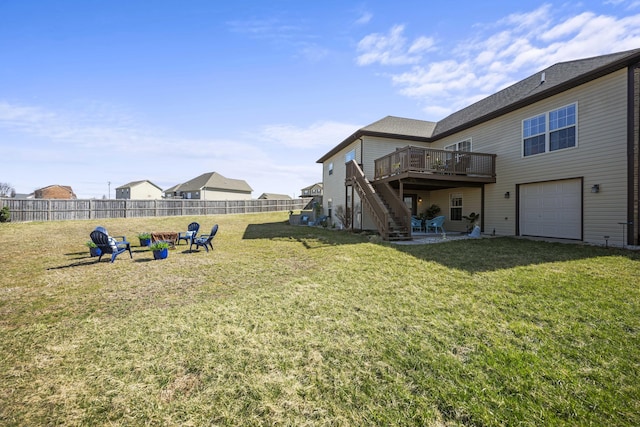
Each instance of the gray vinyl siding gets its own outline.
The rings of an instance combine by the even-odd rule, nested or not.
[[[323,164],[323,182],[324,188],[323,203],[324,213],[328,215],[330,207],[332,209],[331,216],[332,221],[335,225],[339,223],[335,215],[337,207],[341,206],[345,208],[346,193],[345,182],[346,175],[345,164],[345,157],[347,153],[354,149],[356,150],[356,161],[361,163],[360,142],[356,141],[327,160]],[[333,173],[329,175],[329,165],[333,162]]]
[[[584,241],[603,244],[603,235],[611,236],[610,243],[622,244],[622,227],[616,223],[625,221],[627,199],[626,148],[627,74],[625,69],[510,113],[434,143],[434,148],[443,148],[447,145],[471,137],[474,152],[497,153],[496,166],[497,183],[485,186],[485,232],[492,232],[494,228],[497,235],[514,235],[516,231],[516,185],[528,183],[573,178],[584,178],[583,195]],[[572,103],[577,103],[577,147],[570,148],[528,157],[522,157],[522,120],[568,105]],[[595,194],[590,192],[592,184],[600,184],[602,192]],[[510,198],[505,198],[505,192],[510,192]]]
[[[466,232],[467,221],[451,221],[450,216],[450,195],[454,193],[458,193],[462,195],[463,203],[462,215],[465,216],[473,212],[477,213],[481,212],[481,188],[452,188],[447,190],[432,191],[426,204],[423,203],[425,211],[432,204],[438,205],[441,209],[440,215],[445,216],[444,228],[448,232]]]
[[[357,162],[362,164],[366,176],[373,180],[375,160],[399,148],[411,145],[443,149],[447,145],[471,138],[473,152],[496,153],[496,184],[485,184],[484,232],[500,235],[515,235],[517,224],[516,202],[518,185],[522,184],[576,178],[582,179],[583,241],[604,245],[604,236],[609,236],[609,244],[622,245],[623,227],[618,224],[627,220],[627,70],[623,69],[592,81],[429,144],[422,144],[400,140],[368,137],[356,141],[323,164],[323,176],[326,210],[328,199],[333,199],[334,208],[345,203],[345,178],[344,155],[355,147]],[[577,146],[527,157],[522,156],[522,124],[524,120],[575,103],[577,107]],[[481,188],[462,188],[416,193],[424,200],[418,206],[418,214],[434,203],[438,204],[447,218],[445,229],[453,231],[465,231],[465,222],[449,222],[449,193],[457,192],[463,193],[463,215],[481,210]],[[375,228],[365,213],[363,229]],[[327,170],[328,162],[334,162],[334,173],[329,177]],[[600,185],[600,193],[591,193],[590,189],[595,183]],[[506,191],[511,195],[505,199]]]

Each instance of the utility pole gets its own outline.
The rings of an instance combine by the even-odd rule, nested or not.
[[[109,181],[108,181],[108,199],[110,199],[110,186],[111,182]]]

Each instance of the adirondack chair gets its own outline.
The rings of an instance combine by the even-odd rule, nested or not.
[[[444,228],[443,229],[443,225],[445,218],[444,216],[439,216],[427,221],[426,227],[428,233],[430,229],[434,229],[434,232],[438,233],[438,228],[440,228],[441,232],[444,233],[446,232]]]
[[[192,251],[192,246],[196,244],[196,249],[203,246],[208,253],[210,246],[213,251],[212,241],[216,234],[218,230],[218,224],[215,224],[212,229],[210,234],[206,235],[202,235],[191,239],[190,252]]]
[[[188,225],[188,228],[186,232],[182,233],[182,232],[178,234],[177,244],[179,244],[181,239],[187,241],[185,242],[190,242],[192,238],[196,236],[196,235],[199,230],[200,225],[196,222],[193,222]]]
[[[126,238],[127,237],[123,235],[121,236],[110,236],[108,232],[105,227],[99,226],[94,229],[100,231],[108,236],[113,239],[114,239],[119,242],[124,242],[128,243]]]
[[[113,263],[118,255],[126,251],[128,251],[132,259],[132,254],[130,244],[127,240],[117,240],[100,230],[96,229],[89,234],[91,239],[101,251],[97,262],[100,262],[101,258],[104,254],[111,254],[111,263]]]
[[[421,219],[412,216],[411,220],[412,232],[415,231],[421,232],[423,229],[422,224],[423,224]]]

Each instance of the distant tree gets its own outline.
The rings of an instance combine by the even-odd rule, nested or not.
[[[4,197],[15,196],[15,189],[8,183],[0,183],[0,197]]]

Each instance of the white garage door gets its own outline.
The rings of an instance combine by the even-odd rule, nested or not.
[[[582,213],[582,196],[581,192],[582,182],[578,179],[520,185],[520,207],[519,218],[521,235],[575,239],[581,239]]]

